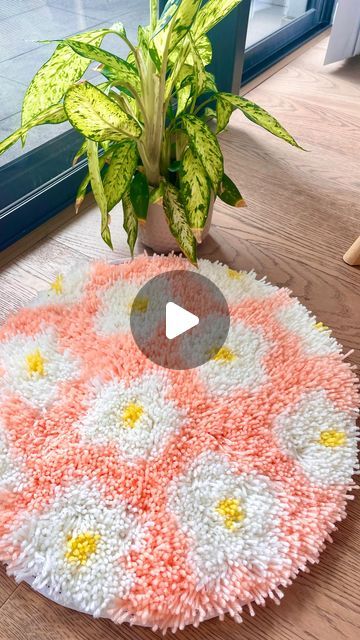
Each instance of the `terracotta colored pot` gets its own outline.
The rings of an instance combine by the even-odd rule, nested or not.
[[[170,231],[163,207],[162,200],[149,206],[146,222],[140,222],[139,225],[138,235],[139,239],[145,246],[149,247],[157,253],[168,253],[172,251],[179,251],[179,247],[176,240],[172,235]],[[207,220],[204,229],[199,232],[196,239],[200,244],[208,234],[210,229],[212,218],[214,203],[214,199],[212,199]]]

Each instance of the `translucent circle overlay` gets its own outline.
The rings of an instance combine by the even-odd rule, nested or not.
[[[225,297],[217,286],[207,278],[195,272],[178,270],[167,272],[154,277],[141,288],[135,298],[131,309],[130,324],[133,337],[140,351],[154,363],[168,369],[183,370],[196,368],[215,358],[227,339],[230,323],[230,313]],[[199,324],[173,339],[166,338],[166,305],[170,302],[174,303],[189,312],[199,317]]]

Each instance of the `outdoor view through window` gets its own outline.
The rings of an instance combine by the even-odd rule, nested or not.
[[[50,56],[55,47],[55,43],[46,44],[38,41],[61,38],[101,26],[107,26],[117,21],[123,22],[131,39],[135,38],[138,24],[149,24],[149,4],[148,0],[1,0],[0,5],[0,141],[20,126],[22,101],[27,87],[35,73]],[[66,123],[58,126],[46,125],[35,128],[29,132],[25,152],[35,148],[66,130],[70,126]],[[127,54],[126,46],[118,37],[109,35],[104,40],[104,46],[109,50],[122,56]],[[21,155],[21,144],[19,142],[0,157],[0,167]],[[100,75],[94,71],[95,64],[91,64],[85,76],[94,83],[100,81]]]

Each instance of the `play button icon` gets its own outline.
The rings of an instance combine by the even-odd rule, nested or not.
[[[193,270],[178,270],[163,273],[153,278],[140,288],[132,304],[130,319],[131,330],[135,343],[143,354],[155,364],[170,369],[178,370],[195,368],[214,358],[223,345],[227,337],[230,321],[229,309],[222,293],[212,281]]]
[[[199,324],[199,317],[176,304],[172,302],[166,303],[166,336],[170,341]]]

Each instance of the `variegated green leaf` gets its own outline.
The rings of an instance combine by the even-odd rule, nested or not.
[[[78,85],[75,85],[69,89],[65,97],[64,106],[67,116],[73,127],[80,131],[85,137],[98,142],[105,140],[121,141],[128,137],[137,138],[141,135],[141,128],[134,118],[128,115],[112,100],[105,95],[94,86],[86,82]]]
[[[153,40],[152,40],[150,27],[139,27],[138,30],[139,47],[143,50],[144,53],[148,53],[154,64],[157,71],[160,71],[161,67],[161,61]],[[135,57],[132,51],[131,54],[135,63]],[[128,62],[129,62],[133,59],[129,55]]]
[[[157,50],[153,42],[150,42],[148,47],[148,51],[157,71],[160,72],[161,68],[161,61]]]
[[[190,83],[192,81],[193,71],[193,67],[184,63],[182,65],[179,57],[178,63],[176,63],[171,72],[166,80],[165,91],[165,101],[167,101],[170,96],[173,92],[175,86],[177,90],[183,86]]]
[[[192,85],[188,84],[178,90],[176,94],[177,100],[177,110],[176,115],[177,117],[181,115],[185,110],[192,92]]]
[[[211,192],[211,183],[203,167],[202,163],[188,146],[183,156],[180,174],[180,189],[181,197],[187,216],[188,222],[196,238],[199,231],[203,229],[205,225],[209,211]]]
[[[204,113],[201,117],[204,122],[207,123],[212,121],[212,120],[216,119],[217,115],[215,110],[214,109],[210,107],[206,107],[204,111]]]
[[[208,0],[200,10],[196,16],[192,30],[196,39],[209,31],[232,11],[243,0]]]
[[[224,130],[228,125],[230,118],[235,107],[230,103],[222,98],[220,94],[218,94],[217,97],[216,111],[217,123],[217,128],[216,132],[217,134]]]
[[[73,51],[84,58],[98,62],[111,69],[116,80],[125,86],[138,92],[140,91],[140,79],[136,69],[126,61],[113,54],[94,45],[71,39],[69,39],[65,42],[73,49]]]
[[[215,77],[212,73],[208,72],[207,73],[207,81],[206,86],[205,88],[207,92],[212,92],[217,93],[218,90],[216,84]]]
[[[196,47],[204,66],[206,66],[211,63],[212,59],[212,46],[210,41],[208,37],[205,35],[197,39],[196,43]],[[170,66],[175,65],[179,55],[179,51],[176,49],[169,54],[169,62]],[[190,52],[185,60],[185,64],[193,66],[193,60],[191,52]]]
[[[130,199],[129,191],[125,191],[123,195],[122,201],[123,207],[123,227],[127,234],[127,242],[129,246],[132,257],[134,253],[134,248],[137,237],[138,231],[138,220]]]
[[[86,154],[87,150],[87,140],[85,139],[80,147],[76,153],[74,157],[72,162],[72,166],[75,166],[81,157]]]
[[[205,34],[196,40],[196,48],[200,56],[204,66],[209,65],[212,61],[212,46],[210,40]]]
[[[49,107],[58,103],[64,96],[69,87],[81,78],[89,65],[89,61],[80,57],[67,45],[61,42],[57,47],[50,59],[43,65],[33,78],[25,94],[22,109],[22,125],[26,124],[33,118]],[[101,44],[103,38],[109,31],[109,29],[100,29],[77,35],[72,39],[81,42],[87,42],[97,45]]]
[[[90,182],[90,175],[88,171],[80,184],[77,191],[75,203],[75,208],[76,214],[78,214],[81,206],[85,198]],[[87,148],[87,141],[85,141],[86,146]]]
[[[125,191],[129,185],[136,168],[138,160],[138,154],[136,144],[128,140],[117,146],[113,152],[110,164],[105,175],[103,182],[104,190],[107,202],[107,209],[109,213],[113,208],[122,198]]]
[[[242,196],[237,187],[229,177],[225,173],[219,186],[217,194],[221,200],[230,205],[238,208],[246,206],[246,203]]]
[[[189,30],[197,13],[202,0],[182,0],[178,8],[166,26],[154,39],[156,47],[161,56],[162,52],[163,54],[170,29],[171,31],[169,46],[169,51],[172,51]]]
[[[180,4],[181,4],[182,0],[168,0],[165,6],[157,23],[156,28],[154,32],[153,37],[154,38],[167,26],[172,18],[179,8]]]
[[[83,202],[85,198],[90,182],[90,175],[88,171],[78,189],[76,197],[75,206],[76,213],[77,215]],[[99,160],[99,168],[101,172],[107,160],[107,158],[104,154]],[[85,144],[86,148],[85,152],[87,152],[87,139],[84,144]]]
[[[149,53],[157,71],[160,71],[161,67],[161,61],[157,50],[151,35],[151,28],[139,26],[138,29],[138,45],[144,53]],[[132,64],[136,64],[135,56],[132,50],[126,60]]]
[[[228,93],[221,93],[217,95],[223,100],[229,103],[234,109],[239,108],[247,118],[276,136],[284,140],[293,146],[301,148],[296,141],[278,121],[274,117],[261,107],[245,98]]]
[[[151,189],[150,193],[149,204],[153,204],[162,200],[164,193],[164,182],[162,181],[158,187]]]
[[[164,193],[163,200],[164,208],[172,235],[176,238],[180,248],[193,265],[197,263],[196,250],[196,241],[188,223],[185,210],[182,204],[180,194],[174,185],[166,182],[164,189]]]
[[[105,195],[100,170],[101,172],[98,155],[98,144],[92,140],[87,140],[87,147],[88,163],[91,186],[94,197],[100,209],[101,215],[101,235],[106,244],[113,250],[109,225],[109,218],[107,208],[107,203]]]
[[[54,124],[61,123],[67,120],[67,116],[62,105],[55,105],[46,109],[30,120],[23,126],[17,130],[0,143],[0,155],[17,142],[20,138],[25,136],[28,131],[34,127],[44,124]]]
[[[200,159],[203,166],[211,181],[215,192],[217,191],[218,185],[223,175],[223,156],[216,137],[210,130],[205,123],[195,116],[186,114],[182,116],[182,122],[188,136],[190,146],[194,154]]]
[[[198,96],[203,92],[206,86],[207,82],[207,74],[204,65],[197,49],[191,36],[189,36],[189,40],[191,49],[193,65],[194,72],[195,78],[195,86],[194,90]]]
[[[133,117],[139,122],[143,122],[142,114],[139,108],[135,99],[121,91],[118,93],[114,91],[110,91],[108,96],[117,102],[122,110]]]
[[[137,216],[141,220],[146,220],[147,215],[148,211],[149,201],[150,195],[148,182],[145,174],[139,172],[135,174],[129,189],[131,201]]]

